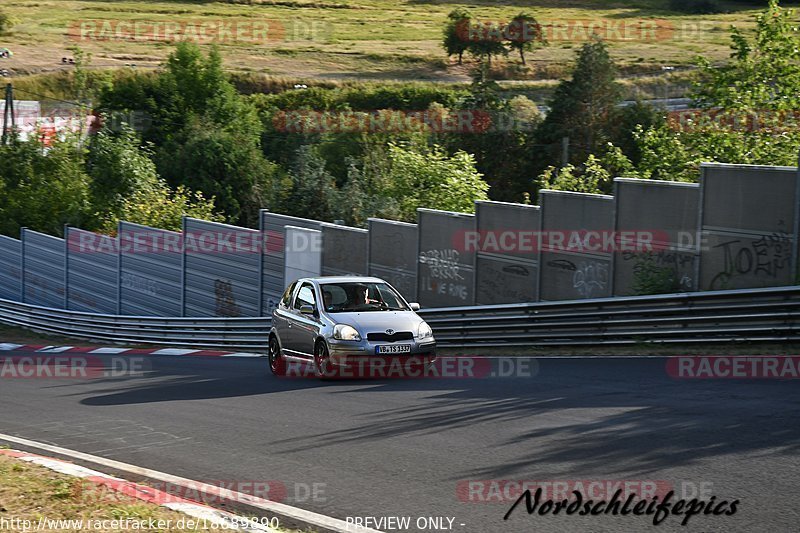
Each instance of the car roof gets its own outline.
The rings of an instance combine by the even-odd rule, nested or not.
[[[307,278],[303,278],[298,281],[313,281],[321,284],[330,283],[385,283],[385,281],[377,277],[361,276],[321,276],[323,277]]]

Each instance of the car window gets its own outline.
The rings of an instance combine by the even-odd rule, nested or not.
[[[300,309],[302,305],[310,305],[316,308],[316,303],[312,284],[306,283],[299,289],[295,302],[294,308],[298,310]]]
[[[384,302],[390,307],[395,308],[402,308],[405,306],[401,302],[400,298],[395,292],[391,290],[389,286],[384,284],[379,284],[374,288],[377,293],[377,297]]]
[[[286,290],[283,295],[281,299],[281,303],[285,308],[290,306],[291,297],[298,282],[292,282]]]
[[[346,282],[342,283],[325,283],[320,285],[324,308],[328,312],[358,312],[400,310],[408,310],[402,299],[391,287],[384,283],[366,282]]]

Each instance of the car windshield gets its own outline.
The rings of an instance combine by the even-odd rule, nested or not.
[[[398,294],[386,283],[366,282],[346,282],[342,283],[326,283],[320,285],[325,309],[328,313],[345,312],[397,311],[405,311],[409,309]]]

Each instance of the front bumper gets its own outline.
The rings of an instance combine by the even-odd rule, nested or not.
[[[362,341],[341,341],[333,339],[328,341],[330,363],[335,366],[358,369],[369,368],[384,368],[388,365],[396,366],[399,362],[403,368],[411,369],[428,366],[436,360],[436,341],[431,338],[419,343],[416,339],[405,341],[398,341],[394,343]],[[411,344],[410,352],[394,354],[376,354],[377,346]]]
[[[325,371],[325,375],[331,378],[366,378],[370,379],[383,378],[422,378],[428,375],[436,360],[436,341],[414,346],[410,353],[398,354],[386,354],[376,355],[374,345],[362,346],[360,350],[354,350],[352,346],[339,346],[335,349],[329,349],[329,364]]]
[[[436,351],[436,343],[435,339],[432,338],[419,342],[415,339],[406,341],[388,342],[375,342],[366,340],[356,341],[344,341],[332,339],[327,339],[328,346],[331,359],[344,356],[369,356],[381,358],[390,357],[401,357],[420,356],[435,357]],[[404,345],[411,344],[410,351],[402,354],[376,354],[378,346]]]

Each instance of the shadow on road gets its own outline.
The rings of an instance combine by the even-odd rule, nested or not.
[[[367,405],[384,405],[374,395],[391,394],[395,406],[397,395],[408,393],[408,406],[380,408],[349,418],[341,429],[271,441],[272,449],[299,452],[337,444],[363,444],[485,425],[490,432],[493,424],[514,424],[520,427],[497,445],[516,451],[516,461],[481,462],[481,467],[454,473],[454,479],[506,476],[535,470],[539,475],[565,475],[565,465],[582,476],[592,471],[612,474],[634,470],[641,474],[702,461],[706,457],[748,453],[791,455],[800,453],[800,398],[795,381],[684,381],[667,377],[664,359],[540,359],[537,375],[525,378],[461,379],[369,380],[320,382],[314,379],[278,379],[269,374],[264,360],[218,360],[161,357],[148,378],[108,383],[108,388],[80,401],[85,405],[99,406],[296,393],[298,403],[306,390],[318,389],[314,394],[324,394],[332,412],[336,411],[339,396],[363,395]]]

